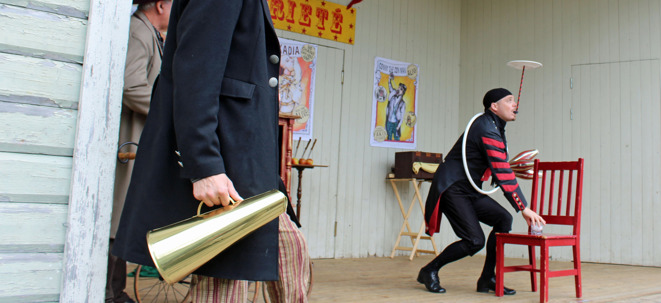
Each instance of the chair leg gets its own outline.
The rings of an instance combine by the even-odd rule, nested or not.
[[[497,241],[496,245],[496,286],[495,293],[497,297],[502,297],[504,294],[504,244],[501,238],[497,236],[496,241]]]
[[[574,267],[576,270],[575,282],[576,292],[576,297],[581,299],[582,295],[582,284],[581,269],[580,248],[578,242],[577,244],[573,246],[574,262]]]
[[[545,244],[540,247],[540,302],[544,303],[548,302],[548,290],[549,284],[548,286],[549,279],[548,275],[549,271],[549,248]]]
[[[531,288],[532,292],[536,292],[537,290],[536,272],[534,271],[536,268],[536,259],[535,246],[528,246],[529,254],[529,263],[531,267],[530,275],[531,281]]]

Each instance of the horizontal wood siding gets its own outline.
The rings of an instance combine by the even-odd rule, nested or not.
[[[9,230],[13,229],[20,230],[20,233],[10,233],[3,236],[0,245],[0,253],[4,254],[20,252],[47,253],[62,253],[63,249],[64,235],[67,226],[59,223],[67,218],[67,206],[63,204],[23,203],[5,203],[0,205],[0,228]],[[0,288],[5,286],[0,283]]]
[[[64,62],[54,60],[37,58],[0,52],[0,101],[17,103],[32,104],[49,107],[56,107],[78,109],[78,100],[80,92],[81,76],[82,69],[80,64]]]
[[[36,11],[32,9],[0,4],[0,26],[4,33],[0,38],[0,51],[30,56],[82,63],[82,57],[84,49],[85,33],[87,20],[48,12]],[[46,37],[48,48],[44,48],[44,41]]]
[[[77,114],[77,110],[56,108],[27,104],[0,102],[0,151],[8,152],[55,155],[60,156],[70,156],[74,153],[72,148],[74,140]]]
[[[70,157],[63,157],[0,152],[0,169],[3,173],[0,179],[0,204],[7,202],[48,203],[55,203],[62,204],[67,202],[69,196],[72,161]],[[3,232],[0,237],[5,236]]]
[[[64,243],[68,227],[67,218],[69,211],[68,201],[70,196],[74,144],[76,133],[83,58],[85,46],[89,6],[89,0],[64,1],[60,0],[0,0],[0,99],[0,265],[0,274],[3,278],[0,284],[0,302],[58,302],[62,284]]]
[[[0,273],[3,277],[0,289],[0,302],[58,302],[58,296],[61,280],[57,277],[61,276],[62,268],[62,253],[34,253],[8,254],[0,253],[0,262],[2,262],[2,266],[0,266]]]
[[[89,15],[90,1],[88,0],[72,0],[68,1],[56,0],[0,0],[0,3],[21,7],[28,8],[35,11],[40,11],[57,13],[58,15],[75,17],[83,19],[87,19]]]

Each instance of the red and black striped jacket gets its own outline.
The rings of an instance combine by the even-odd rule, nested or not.
[[[492,176],[493,182],[500,186],[506,198],[518,212],[526,207],[527,203],[508,161],[507,144],[504,127],[507,123],[488,109],[484,114],[476,119],[470,129],[467,137],[466,150],[467,162],[472,179],[476,185],[482,186],[482,177]],[[441,212],[439,206],[440,199],[444,191],[457,181],[467,180],[462,161],[462,148],[463,134],[462,134],[435,173],[433,180],[426,202],[425,212],[426,230],[427,234],[432,235],[440,229]]]

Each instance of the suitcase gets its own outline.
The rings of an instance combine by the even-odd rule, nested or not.
[[[442,153],[433,153],[417,151],[408,151],[406,152],[395,152],[395,165],[394,170],[395,178],[409,178],[428,179],[432,179],[434,174],[427,172],[422,169],[418,169],[418,173],[414,173],[413,168],[413,162],[433,163],[438,164],[442,163]]]

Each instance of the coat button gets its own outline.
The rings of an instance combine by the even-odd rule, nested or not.
[[[274,54],[269,57],[269,59],[272,64],[276,64],[279,63],[279,58],[278,56]]]
[[[269,86],[272,87],[276,87],[278,84],[278,79],[275,77],[271,77],[269,80]]]
[[[183,168],[184,166],[182,162],[180,161],[177,162],[179,166]]]
[[[180,151],[176,150],[174,151],[177,156],[180,157],[181,157],[181,155]]]

